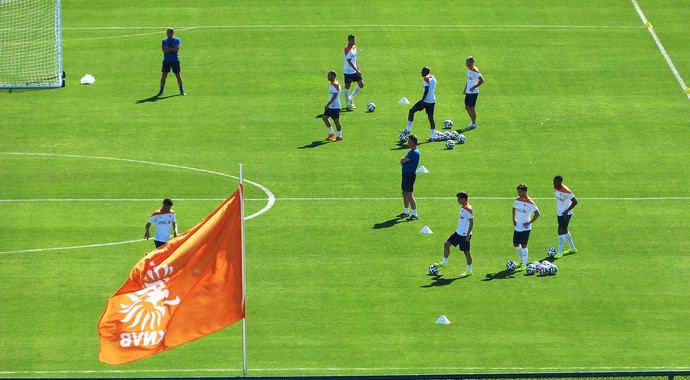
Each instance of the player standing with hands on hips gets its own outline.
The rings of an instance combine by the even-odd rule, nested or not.
[[[472,258],[470,248],[470,243],[474,222],[473,208],[468,202],[468,194],[465,192],[460,192],[456,194],[457,200],[461,207],[458,217],[458,222],[456,231],[450,236],[444,244],[444,257],[442,262],[434,264],[438,267],[447,267],[451,246],[458,246],[460,250],[465,253],[467,264],[467,271],[460,276],[465,277],[472,276]]]
[[[170,71],[171,71],[175,74],[179,88],[180,94],[181,96],[185,96],[181,74],[180,63],[178,53],[181,46],[181,40],[174,36],[174,30],[172,27],[167,29],[167,38],[162,40],[162,50],[164,54],[164,57],[162,65],[162,73],[159,92],[156,96],[160,96],[163,94],[167,76]]]
[[[330,82],[329,89],[329,101],[325,106],[322,118],[327,128],[329,133],[325,140],[329,141],[335,139],[335,141],[342,141],[342,136],[341,125],[339,120],[340,108],[340,85],[336,79],[337,75],[335,71],[332,70],[328,72],[327,77]],[[335,134],[329,121],[329,117],[332,118],[337,130],[337,135]]]
[[[528,242],[533,222],[537,220],[540,215],[539,209],[533,201],[527,194],[527,187],[524,183],[517,186],[518,196],[514,202],[512,210],[512,219],[514,227],[513,244],[516,251],[520,257],[522,264],[517,266],[516,271],[524,270],[527,264],[528,256]]]
[[[557,202],[558,237],[558,248],[554,258],[561,258],[563,254],[576,253],[577,250],[573,242],[572,237],[568,229],[569,223],[572,216],[572,210],[578,203],[578,202],[571,190],[563,184],[563,177],[559,175],[556,175],[553,180],[555,195]],[[571,248],[563,253],[563,247],[566,240]]]
[[[467,82],[463,92],[465,96],[465,108],[472,122],[466,127],[466,130],[472,130],[477,128],[475,108],[479,92],[478,87],[484,83],[484,79],[478,68],[474,64],[474,58],[470,56],[466,58],[466,65],[468,69],[467,74]]]
[[[404,209],[403,213],[397,215],[398,218],[406,218],[407,221],[411,221],[418,220],[416,199],[414,197],[414,185],[416,178],[416,172],[420,157],[420,153],[417,147],[417,136],[411,133],[408,137],[408,145],[410,150],[406,155],[399,160],[402,167],[402,181],[401,186],[404,205]],[[412,209],[412,213],[410,216],[410,207]]]

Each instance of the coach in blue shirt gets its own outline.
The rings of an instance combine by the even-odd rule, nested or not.
[[[402,166],[402,182],[401,186],[404,203],[404,212],[396,216],[399,218],[405,217],[407,221],[418,220],[416,202],[413,193],[417,167],[420,159],[420,153],[417,147],[417,136],[411,133],[408,137],[408,145],[410,149],[406,156],[400,159],[400,163]],[[410,215],[410,207],[413,214]]]
[[[170,71],[171,71],[175,74],[179,88],[180,95],[184,96],[186,95],[183,88],[183,83],[180,72],[180,63],[178,53],[181,46],[181,40],[174,36],[174,28],[167,28],[167,38],[162,40],[162,49],[164,56],[162,66],[162,75],[160,83],[160,89],[157,96],[161,96],[163,94],[167,76]]]

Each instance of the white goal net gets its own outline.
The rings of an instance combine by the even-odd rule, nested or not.
[[[60,8],[60,0],[0,0],[0,88],[34,88],[61,87],[63,83]]]

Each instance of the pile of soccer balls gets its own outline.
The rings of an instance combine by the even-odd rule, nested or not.
[[[558,272],[558,267],[554,264],[546,260],[542,261],[543,262],[536,261],[526,266],[526,273],[529,275],[533,275],[537,273],[542,276],[550,275],[554,275]]]

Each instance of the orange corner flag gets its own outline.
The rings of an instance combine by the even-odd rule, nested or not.
[[[149,253],[135,265],[131,272],[130,277],[108,301],[98,325],[101,347],[98,360],[110,364],[124,364],[158,353],[210,334],[245,318],[245,302],[243,288],[242,217],[243,185],[235,192],[199,224],[157,249]]]

